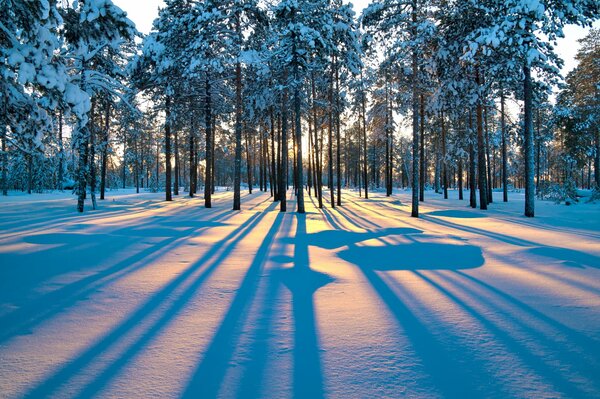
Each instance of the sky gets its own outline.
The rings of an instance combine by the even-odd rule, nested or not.
[[[148,33],[151,29],[153,20],[158,16],[158,7],[164,5],[163,0],[112,0],[115,4],[127,12],[128,16],[136,25],[139,31],[143,33]],[[576,53],[580,46],[577,40],[583,38],[590,29],[572,25],[566,27],[564,31],[565,38],[559,40],[556,51],[566,63],[562,71],[563,77],[577,65],[575,58]],[[356,0],[352,2],[357,13],[361,12],[365,7],[369,4],[370,0]],[[596,21],[595,27],[600,28],[600,21]]]

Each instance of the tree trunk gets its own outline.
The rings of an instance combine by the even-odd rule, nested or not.
[[[165,201],[172,201],[171,182],[171,122],[170,118],[171,108],[171,96],[167,94],[165,102],[165,179]]]
[[[213,145],[212,118],[211,89],[210,80],[207,72],[205,80],[205,122],[206,144],[206,156],[205,179],[204,196],[205,208],[212,208],[211,193],[212,195],[212,181],[213,151],[212,153]]]
[[[95,193],[96,185],[96,181],[95,146],[95,101],[92,101],[92,105],[90,113],[90,121],[88,122],[90,125],[90,153],[89,158],[90,176],[90,190],[92,202],[92,209],[95,210],[97,209],[96,195]]]
[[[366,111],[365,96],[363,91],[361,100],[362,122],[363,127],[362,131],[363,139],[362,146],[363,144],[363,179],[365,194],[365,199],[368,199],[368,165],[367,142],[367,136],[366,131],[367,133],[366,122]],[[362,74],[362,70],[361,69],[361,81],[364,85]]]
[[[87,150],[89,137],[88,130],[88,126],[89,120],[84,123],[80,120],[78,120],[75,137],[77,138],[77,142],[79,154],[77,178],[78,182],[77,190],[78,196],[77,211],[81,213],[84,211],[84,204],[86,191],[87,169],[87,160],[88,152]],[[81,72],[81,78],[80,87],[82,91],[85,91],[86,86],[85,75],[85,62],[82,61]]]
[[[64,171],[64,157],[63,134],[63,112],[60,108],[58,118],[58,134],[59,154],[58,177],[57,188],[61,191],[63,191]],[[2,151],[4,154],[5,150],[4,135],[3,137],[3,146]],[[5,180],[6,176],[3,176],[3,181]],[[3,166],[3,174],[5,172]],[[5,126],[2,127],[5,129]]]
[[[233,210],[241,210],[241,165],[242,151],[241,147],[242,133],[242,80],[241,63],[239,60],[236,64],[236,76],[235,80],[236,88],[235,115],[235,149],[234,172],[234,187]],[[239,16],[236,16],[236,30],[240,32],[240,23]]]
[[[330,80],[329,95],[329,122],[328,131],[329,129],[328,152],[329,174],[328,178],[329,182],[330,194],[331,207],[335,209],[335,197],[333,179],[333,67],[332,70],[332,75]]]
[[[174,131],[174,159],[175,163],[174,178],[174,184],[173,189],[174,195],[179,195],[179,189],[180,183],[179,179],[180,171],[179,146],[178,135],[178,131]]]
[[[425,139],[424,128],[425,117],[424,110],[424,97],[422,93],[420,96],[420,137],[420,146],[419,144],[420,152],[420,157],[419,180],[419,201],[424,201],[425,175],[425,168],[426,164],[425,159],[425,146],[424,137]]]
[[[189,143],[189,148],[188,146],[189,154],[189,197],[192,198],[194,197],[196,180],[195,177],[195,148],[194,139],[195,129],[193,112],[191,112],[190,122]]]
[[[270,125],[271,147],[271,189],[274,201],[278,201],[278,183],[276,171],[275,152],[275,124],[274,111],[272,106],[269,113],[270,115]]]
[[[246,142],[246,148],[247,170],[247,178],[248,184],[249,194],[252,194],[253,186],[253,164],[251,146],[252,148],[252,141],[247,128],[244,126],[243,130],[245,130]]]
[[[108,157],[109,137],[110,121],[110,103],[107,101],[105,105],[104,126],[104,130],[102,150],[101,170],[100,193],[100,199],[103,200],[105,199],[106,182],[107,167]]]
[[[500,96],[501,94],[501,103],[500,101],[501,109],[501,122],[502,160],[502,175],[503,197],[503,201],[508,203],[508,188],[507,165],[507,148],[506,133],[505,110],[505,100],[504,93],[501,89]]]
[[[419,217],[419,97],[418,74],[418,56],[416,48],[412,48],[412,55],[412,128],[412,154],[413,158],[412,173],[412,202],[411,217]],[[411,17],[412,21],[411,34],[413,40],[417,40],[417,0],[412,0],[412,6]]]
[[[468,180],[470,192],[470,205],[473,209],[477,207],[476,192],[475,193],[476,187],[475,181],[476,177],[476,172],[475,151],[473,141],[473,136],[472,115],[470,109],[469,112],[469,169],[469,173]]]
[[[288,123],[287,119],[288,117],[287,107],[288,97],[288,92],[286,87],[283,92],[282,101],[282,109],[281,142],[281,164],[280,195],[280,212],[287,212],[287,190],[288,168],[288,135],[287,137]],[[284,75],[284,81],[287,81],[287,72]]]
[[[485,210],[487,209],[487,204],[488,200],[487,195],[486,167],[485,158],[485,148],[483,132],[483,107],[481,98],[477,99],[476,114],[476,119],[477,127],[476,125],[477,139],[478,173],[478,182],[480,197],[480,209]],[[481,81],[479,68],[476,68],[476,82],[479,87],[481,85]]]
[[[8,157],[7,149],[6,144],[6,135],[7,125],[5,121],[6,120],[2,120],[2,149],[2,176],[1,174],[2,180],[2,195],[7,197],[8,193],[8,179],[7,175]],[[6,110],[3,117],[6,118]]]
[[[491,168],[490,149],[490,134],[488,124],[488,118],[487,107],[484,106],[484,115],[485,137],[486,163],[487,171],[487,194],[488,204],[493,203],[492,180]]]
[[[531,77],[531,72],[529,67],[526,64],[523,68],[524,76],[524,149],[525,171],[525,211],[524,213],[526,217],[534,217],[534,196],[535,192],[534,179],[534,173],[533,138],[533,125],[532,120],[533,92]]]
[[[442,179],[444,199],[448,199],[448,178],[446,158],[446,132],[444,116],[443,110],[440,115],[441,119],[441,130],[442,138],[441,136],[442,144],[441,142],[442,152],[441,156],[442,174]]]
[[[463,169],[462,158],[459,158],[458,163],[458,182],[459,196],[459,200],[463,200],[464,199],[463,190]]]
[[[320,145],[318,131],[319,133],[318,122],[316,104],[315,105],[316,97],[316,91],[314,79],[314,76],[312,76],[311,81],[312,103],[313,118],[314,128],[314,154],[315,158],[316,178],[316,185],[315,187],[318,199],[318,206],[321,210],[323,208],[322,187],[322,148]]]
[[[304,194],[304,181],[303,168],[302,145],[301,116],[301,103],[299,81],[298,60],[294,64],[294,78],[295,82],[294,93],[294,105],[295,127],[296,142],[297,154],[296,158],[297,164],[296,168],[297,170],[297,185],[298,189],[297,196],[297,212],[302,214],[305,213]],[[294,46],[295,48],[295,41]]]
[[[336,161],[337,183],[337,205],[341,207],[341,142],[341,138],[340,127],[341,123],[340,112],[340,101],[339,78],[339,68],[337,62],[337,57],[335,57],[335,72],[336,94],[336,104],[335,109],[336,119],[335,117],[336,125]]]

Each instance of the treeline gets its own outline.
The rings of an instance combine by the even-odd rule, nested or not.
[[[23,190],[74,189],[78,196],[78,210],[82,212],[87,195],[95,208],[97,191],[102,200],[107,189],[127,186],[165,192],[166,201],[177,195],[202,195],[206,207],[211,207],[216,186],[230,186],[234,193],[232,209],[241,209],[241,187],[269,192],[285,212],[288,186],[294,187],[299,212],[304,212],[304,194],[315,196],[318,205],[342,206],[342,188],[351,186],[367,197],[370,189],[383,187],[390,196],[395,186],[413,188],[412,214],[416,217],[427,186],[447,196],[449,187],[468,191],[471,206],[486,209],[494,189],[502,188],[506,202],[510,186],[526,190],[525,215],[534,216],[534,190],[576,186],[599,189],[599,31],[592,29],[578,54],[579,66],[569,74],[554,106],[549,100],[552,87],[558,83],[561,62],[552,48],[566,23],[589,24],[599,16],[596,1],[553,2],[549,1],[375,1],[357,18],[351,6],[340,1],[215,1],[166,0],[150,34],[142,37],[120,9],[106,0],[85,0],[74,3],[50,1],[10,1],[0,11],[2,122],[2,191]]]

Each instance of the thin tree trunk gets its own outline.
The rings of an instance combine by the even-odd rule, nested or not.
[[[501,97],[501,124],[502,158],[502,175],[503,197],[503,201],[508,203],[508,188],[507,165],[507,148],[506,133],[505,110],[505,99],[503,89],[500,93]]]
[[[102,150],[101,178],[100,185],[100,199],[103,200],[105,199],[106,182],[107,167],[108,155],[109,140],[110,118],[110,102],[106,101],[104,112],[104,130]]]
[[[319,133],[318,122],[316,104],[315,105],[316,97],[316,91],[314,79],[314,75],[311,76],[312,108],[313,113],[314,133],[314,154],[315,158],[316,178],[316,186],[318,201],[318,206],[321,210],[323,208],[322,187],[322,146],[320,145],[323,141],[319,142],[318,131]]]
[[[477,100],[476,113],[477,146],[478,166],[478,182],[480,197],[480,209],[485,210],[487,209],[487,185],[486,176],[485,149],[483,133],[483,110],[481,97]],[[480,73],[479,68],[476,68],[476,82],[478,86],[481,85]]]
[[[165,179],[165,201],[172,201],[171,182],[171,122],[170,118],[171,108],[171,96],[167,94],[165,102]]]
[[[533,92],[530,69],[526,64],[523,68],[524,76],[524,149],[525,171],[525,211],[524,213],[526,217],[534,217],[535,210],[534,199],[535,190],[534,181],[534,175],[533,136],[532,110],[533,102]]]
[[[486,163],[487,169],[487,191],[488,203],[493,203],[492,178],[491,166],[490,151],[490,134],[488,124],[488,115],[487,108],[488,107],[484,106],[484,115],[485,137]]]
[[[180,183],[179,179],[180,171],[179,146],[178,135],[179,135],[177,129],[174,133],[174,159],[175,163],[174,178],[174,184],[173,189],[174,195],[179,195],[179,189]]]
[[[204,196],[205,208],[212,208],[211,193],[212,195],[212,181],[213,173],[212,175],[213,159],[213,144],[212,120],[211,87],[208,72],[205,81],[205,123],[206,145],[206,158],[205,179]]]
[[[419,217],[419,127],[419,97],[418,74],[418,56],[416,48],[412,48],[412,94],[412,154],[413,159],[412,172],[412,202],[411,217]],[[411,36],[413,40],[417,40],[417,0],[412,0],[411,5],[412,5],[411,16],[412,21]]]
[[[193,112],[191,112],[190,122],[189,143],[189,148],[188,146],[189,154],[189,197],[194,198],[196,180],[195,182],[195,151],[194,136],[195,132],[194,117]]]
[[[271,190],[273,197],[274,201],[278,201],[278,184],[276,171],[275,152],[275,126],[274,111],[272,106],[269,113],[270,117],[271,155]]]
[[[97,209],[96,195],[95,193],[96,187],[96,181],[95,146],[95,101],[92,101],[92,105],[90,113],[90,121],[88,122],[90,125],[90,154],[89,158],[90,174],[90,190],[92,202],[92,209],[95,210]]]
[[[329,132],[328,152],[329,174],[328,178],[329,182],[330,194],[331,207],[335,209],[335,198],[333,178],[333,67],[332,70],[332,75],[330,80],[329,95],[329,124],[328,128]]]
[[[459,200],[463,200],[464,199],[463,190],[463,167],[462,158],[459,158],[458,163],[458,182],[459,196]]]
[[[444,199],[448,199],[448,178],[446,158],[446,133],[445,120],[443,110],[440,115],[441,119],[441,128],[442,138],[441,136],[442,144],[441,142],[442,148],[441,160],[442,166],[442,179]]]
[[[297,196],[297,212],[302,214],[305,213],[304,194],[304,185],[302,143],[301,116],[301,103],[299,82],[298,59],[294,64],[294,78],[295,82],[294,93],[294,105],[295,129],[297,153],[296,157],[297,165],[296,167],[297,171],[297,185],[298,189]],[[295,48],[295,41],[294,44],[294,54],[296,53]]]
[[[336,95],[336,104],[335,108],[336,122],[336,142],[337,146],[336,151],[336,162],[337,184],[337,205],[341,207],[341,142],[341,138],[340,127],[341,123],[340,112],[340,104],[339,97],[340,99],[339,82],[339,68],[337,62],[337,57],[335,57],[335,73]]]
[[[287,212],[287,190],[288,168],[288,120],[287,122],[288,114],[287,110],[288,94],[286,87],[283,92],[282,101],[282,109],[281,142],[281,167],[280,192],[280,212]],[[285,72],[284,81],[287,81],[287,74]]]
[[[424,201],[425,177],[425,168],[426,164],[425,159],[425,144],[424,137],[425,139],[424,128],[425,117],[424,110],[424,97],[422,93],[420,96],[420,137],[420,146],[419,144],[420,152],[420,157],[419,182],[419,201]]]
[[[363,179],[365,194],[365,199],[368,199],[368,165],[367,142],[367,138],[366,115],[366,108],[364,90],[361,98],[362,123],[363,129],[362,128],[363,141],[362,143],[363,147]],[[361,81],[364,84],[362,73],[361,69]]]
[[[234,187],[233,210],[241,210],[241,173],[242,151],[241,147],[242,133],[242,78],[241,63],[238,59],[235,70],[236,77],[235,80],[236,89],[235,112],[235,149],[234,172]],[[238,35],[238,40],[241,40],[241,31],[239,15],[236,15],[236,31]]]
[[[88,126],[89,120],[84,123],[79,119],[75,137],[78,139],[77,145],[78,143],[79,156],[77,177],[78,183],[78,188],[77,190],[78,194],[77,211],[81,213],[84,211],[84,204],[86,191],[87,169],[87,160],[88,152],[87,150],[89,137],[88,130]],[[84,92],[86,87],[85,74],[85,62],[82,61],[81,72],[81,78],[80,87]]]
[[[253,176],[252,172],[253,168],[253,164],[252,155],[250,149],[252,145],[251,142],[251,138],[249,134],[248,129],[244,126],[245,133],[246,139],[246,149],[247,171],[247,175],[249,194],[252,194],[253,186]]]
[[[472,115],[469,109],[468,119],[469,117],[469,172],[468,181],[470,192],[470,205],[473,209],[477,207],[476,192],[475,193],[476,187],[475,181],[476,177],[476,171],[475,152],[473,140],[473,136]]]

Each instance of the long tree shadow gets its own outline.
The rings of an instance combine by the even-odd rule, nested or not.
[[[293,267],[280,270],[280,277],[282,281],[288,288],[292,294],[292,308],[294,320],[294,351],[293,394],[295,398],[323,398],[325,394],[322,368],[320,356],[320,350],[313,297],[317,290],[333,281],[329,275],[314,271],[310,267],[308,247],[311,242],[306,226],[306,214],[296,214],[297,226],[294,242],[294,254]]]
[[[563,261],[566,266],[583,268],[584,267],[600,268],[600,258],[591,254],[567,248],[544,245],[533,241],[514,237],[504,234],[486,230],[475,227],[461,225],[447,220],[440,219],[434,211],[429,213],[420,215],[422,219],[439,225],[461,231],[483,236],[512,245],[523,247],[535,254],[541,256],[554,259],[559,261]],[[375,202],[373,203],[384,209],[398,209],[388,206],[385,203]],[[357,205],[362,207],[363,206],[354,201]],[[403,220],[403,222],[410,225],[410,223]]]
[[[33,298],[25,297],[19,303],[18,298],[7,297],[13,290],[3,290],[2,302],[11,302],[19,305],[18,309],[0,317],[0,325],[4,327],[0,333],[0,342],[4,342],[16,334],[26,333],[36,325],[71,306],[101,288],[130,273],[134,272],[173,248],[189,237],[194,236],[211,227],[221,226],[225,220],[231,217],[228,211],[224,210],[217,213],[210,219],[193,223],[184,223],[184,228],[180,230],[165,228],[157,229],[153,227],[157,222],[154,217],[147,222],[105,234],[51,234],[31,236],[28,241],[34,243],[43,243],[55,245],[52,249],[18,258],[20,263],[28,266],[27,274],[18,268],[11,270],[3,270],[4,283],[10,283],[19,287],[18,296],[22,296],[33,289],[38,283],[56,275],[69,271],[85,269],[85,265],[92,261],[97,264],[109,261],[117,253],[138,243],[143,237],[161,237],[160,241],[130,255],[106,268],[52,291]],[[154,235],[158,231],[162,233],[163,237]],[[9,261],[5,264],[15,264]]]
[[[270,346],[274,344],[273,337],[276,332],[276,327],[274,321],[277,315],[279,297],[283,288],[277,272],[280,269],[275,269],[275,274],[271,271],[265,275],[266,279],[263,290],[263,294],[256,319],[251,339],[247,354],[248,361],[244,363],[244,371],[239,385],[236,390],[236,397],[241,398],[257,398],[265,396],[265,374],[267,365],[270,358]],[[289,231],[293,218],[288,216],[284,218],[279,231],[285,233]],[[286,246],[279,245],[279,255],[275,254],[271,251],[270,260],[277,263],[277,259],[282,257],[281,253],[285,251]]]
[[[473,378],[473,373],[482,373],[483,367],[477,360],[466,362],[460,348],[450,347],[431,331],[412,311],[381,276],[377,270],[417,270],[422,268],[429,269],[440,267],[448,269],[474,268],[483,265],[484,261],[480,248],[467,245],[454,245],[438,243],[433,244],[421,243],[413,239],[411,244],[384,245],[376,247],[359,246],[353,243],[345,250],[338,253],[340,257],[355,265],[359,269],[402,328],[436,388],[443,397],[467,397],[482,396],[490,389],[494,389],[495,383],[490,377],[488,386],[477,385]],[[443,263],[441,258],[435,254],[436,250],[448,251],[459,258],[450,264],[448,256]],[[415,251],[425,259],[419,260],[410,253]],[[352,222],[341,209],[336,213]],[[414,229],[408,229],[408,236],[415,234]],[[349,241],[352,241],[353,234],[349,232]],[[329,209],[323,212],[330,213]],[[408,257],[407,261],[401,258]],[[334,214],[329,215],[335,219]]]
[[[262,242],[240,285],[232,302],[213,338],[204,353],[203,359],[197,367],[182,395],[183,398],[210,398],[217,397],[236,347],[242,328],[248,316],[248,311],[254,299],[261,272],[268,257],[271,246],[279,230],[284,214],[278,213],[274,221]]]
[[[570,328],[511,295],[488,283],[461,271],[454,271],[457,277],[464,281],[455,283],[461,284],[461,288],[466,291],[473,290],[472,286],[464,282],[468,282],[472,285],[476,285],[493,294],[502,300],[511,305],[528,314],[533,318],[540,320],[558,331],[567,338],[568,342],[576,345],[582,348],[587,348],[588,354],[586,354],[591,356],[596,367],[600,367],[600,340],[589,337],[571,328]]]
[[[164,313],[133,344],[128,347],[122,355],[111,363],[83,389],[79,397],[88,397],[98,392],[112,380],[122,368],[128,364],[131,358],[141,351],[154,337],[168,325],[185,306],[196,292],[243,238],[250,234],[256,226],[276,204],[272,204],[263,212],[254,214],[222,240],[215,244],[196,262],[161,289],[153,294],[130,315],[95,343],[86,349],[75,358],[70,360],[50,376],[30,390],[24,397],[36,398],[49,396],[77,375],[103,354],[116,345],[143,322],[147,318],[162,305],[170,300],[177,290],[191,280],[192,282],[172,303]]]
[[[470,305],[441,285],[418,271],[414,271],[416,275],[436,289],[482,325],[499,342],[512,354],[526,365],[544,378],[545,382],[553,386],[556,391],[567,397],[582,397],[587,394],[577,386],[575,382],[566,375],[565,370],[561,371],[556,366],[556,359],[549,365],[548,354],[554,352],[556,348],[561,346],[559,342],[552,341],[542,333],[532,331],[530,327],[520,322],[511,314],[504,315],[510,319],[513,325],[519,325],[526,333],[530,335],[533,341],[546,346],[546,355],[542,356],[533,353],[524,343],[512,336],[509,332],[502,329],[478,312]],[[562,348],[562,359],[557,362],[562,363],[566,361],[570,363],[570,369],[575,369],[580,375],[588,377],[588,383],[594,381],[593,375],[594,371],[581,364],[582,357],[572,356]],[[484,304],[496,314],[500,313],[500,309],[497,303],[488,301],[472,292],[472,300],[480,304]],[[459,287],[461,292],[468,292],[465,286]],[[489,381],[482,381],[483,386],[489,385]]]

